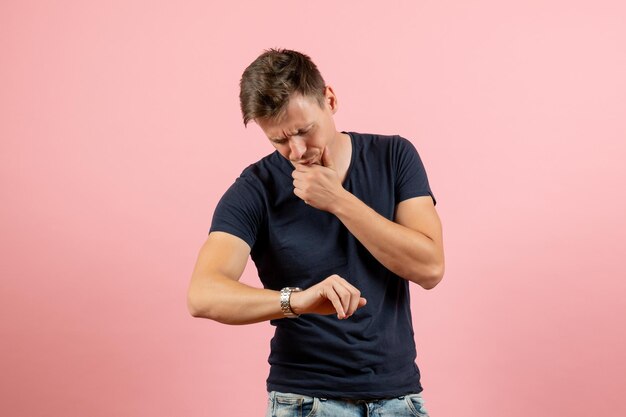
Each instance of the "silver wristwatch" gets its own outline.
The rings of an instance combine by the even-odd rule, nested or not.
[[[291,308],[290,302],[291,292],[297,292],[302,291],[301,288],[295,287],[284,287],[280,292],[280,303],[281,309],[285,317],[290,318],[296,318],[300,315],[295,314]]]

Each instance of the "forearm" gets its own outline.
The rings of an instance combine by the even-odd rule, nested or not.
[[[389,220],[379,214],[352,194],[346,191],[335,202],[332,211],[348,229],[367,249],[376,259],[388,269],[403,278],[416,283],[427,289],[435,286],[442,277],[442,255],[434,241],[424,234]]]
[[[271,290],[255,288],[226,277],[217,275],[210,278],[197,279],[191,284],[188,295],[188,307],[191,314],[195,317],[208,318],[223,323],[237,325],[254,323],[274,319],[279,319],[285,317],[280,308],[280,292]]]
[[[247,324],[274,319],[281,319],[285,317],[281,308],[280,293],[276,291],[253,288],[226,277],[214,276],[193,279],[188,295],[188,309],[194,317],[208,318],[226,324]],[[308,288],[291,294],[290,299],[290,308],[294,314],[337,314],[339,319],[349,318],[356,310],[366,304],[366,299],[360,296],[360,291],[341,277],[333,274],[322,281]]]

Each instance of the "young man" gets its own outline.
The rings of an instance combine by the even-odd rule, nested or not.
[[[336,131],[333,116],[338,108],[337,97],[308,56],[295,51],[270,49],[259,56],[243,73],[239,94],[245,126],[251,119],[259,125],[276,151],[246,168],[217,204],[208,238],[200,250],[189,288],[188,305],[191,315],[230,324],[243,324],[269,320],[276,328],[271,344],[270,373],[267,382],[269,397],[268,416],[280,415],[353,416],[369,415],[426,416],[414,341],[409,300],[409,281],[431,290],[441,281],[445,268],[441,225],[424,168],[414,145],[402,137]],[[250,254],[264,286],[263,290],[238,283]]]

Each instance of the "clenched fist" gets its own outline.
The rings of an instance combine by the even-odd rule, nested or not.
[[[292,174],[294,189],[294,194],[304,201],[307,204],[318,209],[331,212],[333,205],[342,194],[346,192],[341,183],[339,176],[337,172],[328,147],[326,147],[322,155],[321,165],[311,165],[297,164]]]

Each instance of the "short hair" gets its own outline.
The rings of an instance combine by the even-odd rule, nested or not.
[[[251,119],[278,119],[285,111],[291,95],[296,92],[315,99],[323,109],[324,99],[325,82],[317,67],[307,55],[293,50],[272,48],[265,51],[248,66],[243,73],[240,82],[240,104],[245,127]]]

